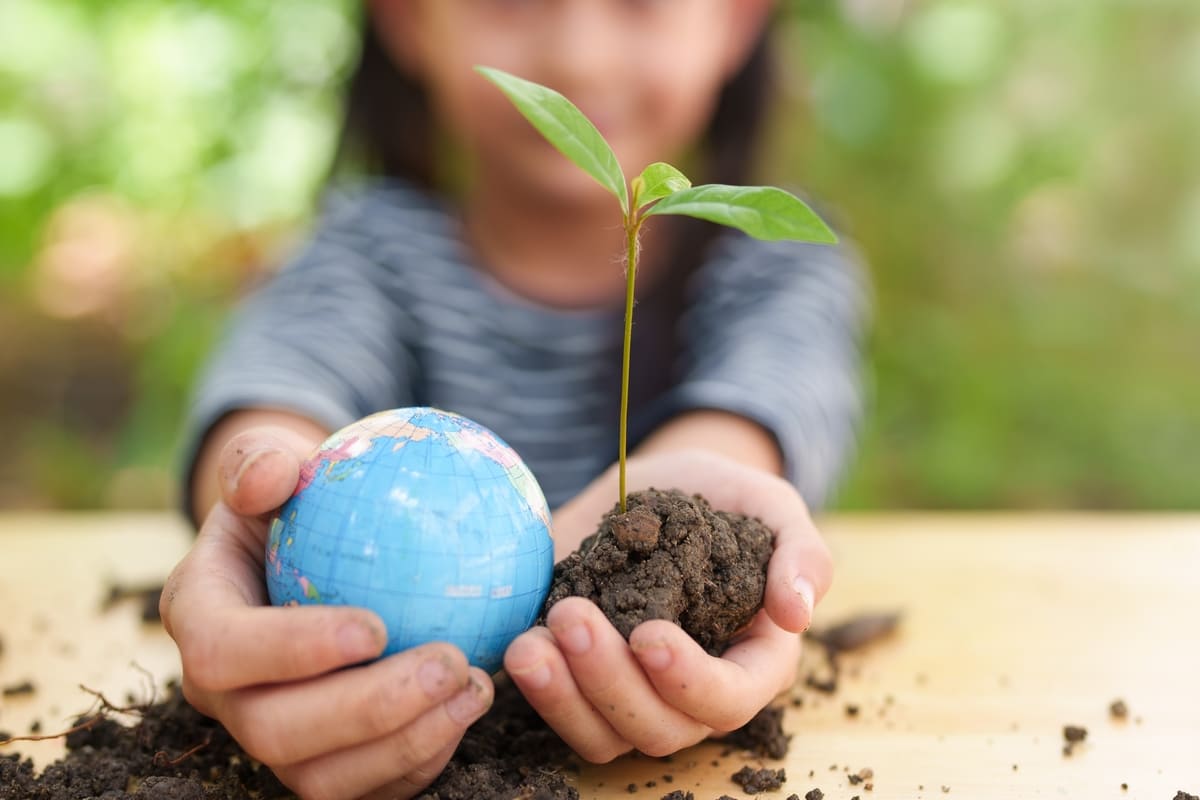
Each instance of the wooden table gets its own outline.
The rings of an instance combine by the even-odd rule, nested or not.
[[[905,617],[896,635],[845,658],[843,681],[833,697],[799,686],[784,698],[791,749],[783,762],[757,761],[708,742],[665,760],[633,756],[584,771],[578,783],[583,798],[629,798],[628,784],[637,784],[637,797],[656,798],[673,789],[693,790],[697,800],[744,796],[727,776],[744,764],[786,768],[787,782],[776,798],[820,788],[826,798],[1060,798],[1170,800],[1178,790],[1200,791],[1200,515],[879,514],[834,516],[821,521],[838,563],[837,583],[817,615],[826,624],[866,610],[901,609]],[[157,683],[179,672],[175,647],[158,627],[140,623],[135,602],[100,611],[109,584],[160,582],[190,542],[180,520],[163,514],[80,515],[0,513],[0,686],[33,680],[35,694],[0,699],[0,728],[24,734],[35,719],[47,730],[59,729],[91,703],[80,682],[118,702],[130,691],[144,698],[152,674]],[[20,750],[42,764],[62,753],[59,742],[21,743]],[[1063,726],[1086,726],[1088,739],[1069,756],[1063,755]],[[847,774],[867,766],[874,771],[872,792],[848,784]],[[818,647],[809,647],[801,675],[821,665]],[[1130,711],[1125,721],[1110,717],[1109,705],[1122,698]]]

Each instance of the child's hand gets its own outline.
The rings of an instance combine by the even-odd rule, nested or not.
[[[505,665],[512,678],[538,712],[576,752],[589,761],[604,762],[632,749],[660,757],[698,742],[714,732],[727,732],[742,725],[794,681],[800,652],[800,634],[809,627],[813,607],[831,583],[832,565],[829,552],[809,517],[806,505],[792,486],[780,478],[705,452],[666,452],[629,460],[629,489],[659,487],[703,494],[714,508],[758,517],[778,535],[768,571],[764,606],[748,629],[718,658],[710,656],[678,626],[661,620],[646,621],[632,632],[628,644],[591,601],[571,597],[558,602],[547,615],[547,626],[532,629],[514,641],[506,653]],[[556,513],[555,534],[573,547],[590,532],[617,497],[615,474],[612,469]]]
[[[260,428],[240,434],[221,453],[222,500],[207,518],[190,553],[173,571],[162,594],[161,613],[167,631],[176,641],[182,658],[184,695],[199,711],[219,719],[250,755],[267,765],[288,786],[305,798],[410,797],[425,787],[441,772],[468,726],[491,704],[493,686],[485,672],[468,666],[462,651],[444,643],[427,644],[364,666],[342,669],[379,655],[387,642],[384,625],[375,614],[360,608],[311,606],[279,609],[268,605],[264,577],[264,548],[270,512],[289,497],[297,482],[299,458]]]

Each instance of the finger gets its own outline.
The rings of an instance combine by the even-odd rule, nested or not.
[[[832,582],[833,567],[831,553],[806,513],[789,517],[777,528],[775,546],[768,568],[764,604],[772,620],[782,629],[795,633],[803,632],[810,627],[816,605],[828,590]]]
[[[168,578],[160,604],[166,629],[178,645],[184,670],[199,691],[224,691],[262,683],[298,680],[379,656],[386,645],[387,629],[377,615],[363,608],[330,606],[266,607],[260,552],[257,562],[251,551],[257,552],[260,545],[255,522],[234,514],[220,502],[207,520],[193,549]]]
[[[646,675],[624,639],[593,603],[579,598],[567,598],[554,606],[547,615],[547,625],[566,659],[579,690],[620,736],[648,755],[666,755],[702,739],[709,732],[707,727],[674,708],[661,697]]]
[[[223,500],[238,514],[253,516],[268,513],[283,504],[295,490],[299,477],[299,470],[302,457],[298,451],[300,445],[285,429],[255,428],[240,433],[231,438],[222,450],[218,460],[219,481]]]
[[[225,691],[264,683],[292,681],[317,676],[333,670],[378,657],[386,646],[387,634],[382,621],[369,610],[354,607],[306,606],[214,609],[202,618],[188,613],[185,621],[176,623],[173,635],[179,647],[184,669],[198,688],[208,691]]]
[[[573,751],[590,763],[605,763],[631,750],[633,746],[617,733],[605,718],[583,695],[576,684],[569,667],[549,630],[544,627],[535,627],[517,637],[506,650],[504,662],[506,671],[533,708]]]
[[[204,603],[198,607],[204,609],[210,606],[257,606],[267,603],[263,572],[265,557],[266,524],[259,520],[238,515],[222,502],[218,502],[201,528],[193,547],[167,578],[160,599],[160,614],[169,634],[175,623],[177,601],[182,593],[195,597],[195,585],[201,581],[205,592]]]
[[[791,683],[799,656],[799,637],[781,630],[761,614],[741,641],[719,658],[710,656],[696,642],[677,626],[663,620],[652,620],[639,625],[630,635],[630,648],[662,699],[692,719],[717,731],[733,730],[744,724],[779,692]]]
[[[431,760],[414,768],[406,775],[364,796],[363,800],[396,800],[413,797],[433,783],[441,774],[457,749],[458,742],[456,741],[443,749]]]
[[[344,670],[306,681],[253,688],[225,696],[219,717],[245,750],[261,762],[273,765],[294,764],[334,751],[360,745],[394,733],[465,688],[470,674],[465,655],[457,648],[445,643],[435,643],[418,647],[363,667]],[[307,732],[301,736],[293,735],[297,731]]]
[[[468,726],[483,714],[493,699],[492,682],[482,670],[472,668],[467,686],[448,700],[423,714],[412,723],[389,735],[355,747],[315,758],[275,771],[282,781],[303,797],[332,798],[350,798],[359,797],[396,781],[440,757],[445,750],[458,742]]]

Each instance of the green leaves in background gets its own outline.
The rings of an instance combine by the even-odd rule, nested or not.
[[[577,107],[558,92],[494,68],[480,66],[475,69],[501,89],[517,108],[552,145],[616,196],[624,213],[629,214],[629,203],[624,176],[614,153],[594,125]]]
[[[1200,4],[1193,0],[1132,3],[1121,0],[929,0],[919,3],[781,3],[772,32],[782,80],[757,180],[801,187],[844,219],[869,270],[873,305],[864,430],[838,508],[1200,508],[1200,371],[1193,369],[1200,327]],[[8,455],[0,465],[0,507],[166,505],[178,481],[176,452],[188,385],[233,303],[284,259],[296,237],[305,235],[340,122],[340,91],[355,58],[362,3],[353,1],[154,3],[141,0],[0,0],[0,342],[0,435]]]

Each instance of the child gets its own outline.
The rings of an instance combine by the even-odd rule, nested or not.
[[[744,183],[765,99],[767,0],[373,0],[368,6],[361,63],[351,82],[342,150],[365,156],[379,177],[328,202],[314,237],[298,258],[244,304],[200,388],[193,415],[195,448],[188,488],[190,511],[203,525],[194,548],[167,581],[162,617],[181,650],[187,699],[224,723],[243,746],[304,797],[412,796],[437,776],[468,725],[491,703],[491,679],[445,643],[428,644],[352,670],[340,668],[378,656],[386,641],[383,623],[366,609],[326,607],[278,609],[266,606],[262,565],[266,520],[295,488],[299,460],[337,427],[383,408],[429,404],[464,414],[493,429],[525,458],[552,503],[557,556],[571,552],[614,502],[622,281],[619,212],[610,195],[556,151],[472,67],[485,63],[556,88],[578,104],[610,141],[627,175],[658,159],[678,163],[699,182]],[[504,666],[533,706],[583,758],[604,762],[632,749],[661,756],[743,723],[793,680],[801,632],[830,581],[830,557],[805,508],[824,499],[852,447],[859,406],[856,377],[863,299],[859,273],[837,247],[753,241],[697,221],[663,216],[644,230],[631,404],[629,489],[670,486],[704,494],[718,508],[759,516],[778,533],[763,613],[721,658],[711,658],[677,626],[647,621],[626,642],[591,602],[570,597],[509,647]]]

